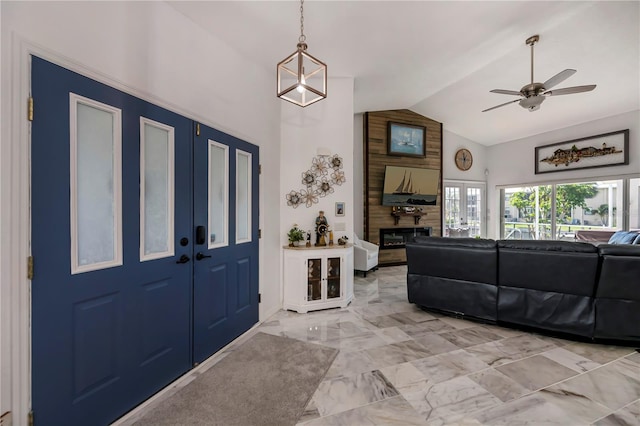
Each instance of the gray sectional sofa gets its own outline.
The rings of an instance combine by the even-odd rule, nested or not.
[[[606,244],[595,246],[589,243],[553,241],[522,241],[463,238],[417,237],[415,241],[406,245],[408,270],[407,283],[409,301],[423,307],[499,323],[516,325],[576,335],[591,339],[608,339],[640,342],[640,244]]]

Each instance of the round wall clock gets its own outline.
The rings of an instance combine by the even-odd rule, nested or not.
[[[466,171],[470,169],[473,163],[473,159],[472,155],[470,151],[466,149],[461,149],[456,152],[455,157],[455,163],[458,168],[463,171]]]

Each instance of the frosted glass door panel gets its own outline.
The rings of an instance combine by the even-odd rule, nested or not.
[[[174,129],[141,117],[141,174],[140,179],[141,205],[141,235],[140,239],[142,243],[140,255],[141,260],[151,260],[174,255]]]
[[[246,242],[251,241],[250,228],[251,230],[251,188],[250,184],[251,180],[251,154],[241,151],[237,151],[237,158],[236,210],[236,243]]]
[[[209,232],[209,239],[208,246],[211,248],[228,245],[228,182],[228,169],[229,159],[227,146],[209,140],[209,210],[208,214]]]
[[[76,273],[122,265],[121,196],[121,110],[71,94],[70,98],[71,152],[71,227],[72,273]]]

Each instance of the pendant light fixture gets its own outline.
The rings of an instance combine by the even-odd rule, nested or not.
[[[300,1],[300,34],[296,51],[277,64],[277,97],[293,103],[299,106],[304,107],[326,98],[327,89],[327,68],[326,64],[310,55],[307,51],[306,37],[304,34],[304,23],[303,6],[304,0]]]

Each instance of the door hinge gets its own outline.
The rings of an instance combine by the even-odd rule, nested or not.
[[[259,293],[258,296],[258,303],[261,303],[261,293]]]
[[[34,275],[34,263],[33,256],[28,256],[27,261],[27,278],[30,280],[32,280]]]
[[[259,239],[262,238],[262,234],[261,229],[258,229],[258,237]]]
[[[33,121],[34,109],[34,102],[33,97],[29,97],[28,100],[28,106],[27,117],[28,121]]]
[[[262,167],[260,163],[258,166],[259,175],[260,174],[262,173]]]
[[[33,426],[34,424],[34,416],[33,411],[30,411],[28,414],[28,426]]]
[[[201,131],[200,130],[200,123],[196,123],[196,136],[200,136]]]
[[[11,411],[7,411],[0,416],[0,426],[12,426],[12,413]]]

